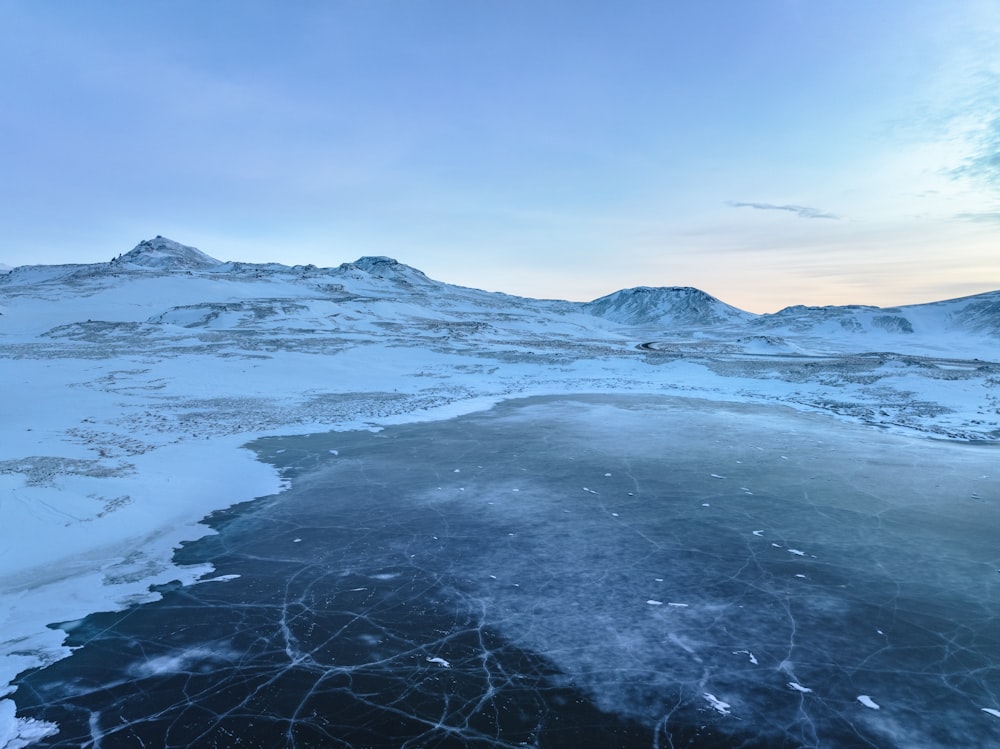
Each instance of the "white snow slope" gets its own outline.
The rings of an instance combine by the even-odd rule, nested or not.
[[[191,584],[212,570],[171,565],[176,544],[210,531],[197,522],[214,509],[281,490],[278,477],[239,446],[259,436],[364,428],[471,412],[512,396],[587,392],[671,393],[716,400],[774,403],[941,438],[1000,442],[1000,292],[912,307],[793,307],[765,317],[743,312],[695,289],[631,289],[586,304],[533,300],[448,285],[386,257],[369,257],[331,269],[220,262],[197,250],[158,236],[105,264],[18,267],[0,276],[0,683],[0,748],[23,747],[52,727],[14,718],[11,682],[18,672],[66,656],[62,630],[46,627],[156,597],[149,586],[175,579]]]

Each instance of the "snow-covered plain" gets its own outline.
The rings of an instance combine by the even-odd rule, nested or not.
[[[332,269],[225,263],[159,236],[106,264],[20,267],[0,276],[0,657],[0,684],[10,684],[19,672],[67,656],[63,630],[50,625],[156,598],[155,585],[210,577],[207,566],[179,567],[171,562],[177,545],[212,531],[198,521],[215,509],[281,490],[279,474],[241,446],[259,437],[374,428],[470,413],[511,397],[588,393],[677,395],[712,401],[781,405],[855,423],[939,439],[996,443],[1000,438],[1000,292],[898,309],[793,307],[762,317],[739,311],[693,288],[628,289],[587,304],[526,299],[451,286],[387,258],[366,258]],[[13,687],[0,687],[0,748],[22,747],[53,729],[15,716]],[[708,693],[704,698],[718,712],[729,704]],[[857,699],[874,710],[870,696]]]

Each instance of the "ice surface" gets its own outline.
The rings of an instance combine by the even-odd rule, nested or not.
[[[1000,740],[1000,723],[973,719],[998,695],[994,635],[1000,612],[987,592],[997,585],[994,533],[1000,506],[963,500],[966,480],[978,480],[995,456],[989,447],[928,442],[778,409],[665,398],[595,396],[508,402],[487,413],[385,430],[265,439],[253,447],[292,482],[285,494],[212,518],[217,533],[185,547],[178,562],[212,565],[229,583],[162,590],[163,598],[120,614],[89,617],[68,632],[75,655],[18,680],[21,715],[60,724],[57,746],[78,746],[100,735],[102,746],[210,744],[246,730],[247,709],[254,715],[254,739],[261,743],[350,744],[493,746],[851,746],[909,747],[985,746]],[[711,464],[761,488],[753,500],[710,477]],[[622,520],[608,523],[607,504],[622,507]],[[791,582],[791,571],[807,567],[809,582]],[[817,554],[789,558],[797,544]],[[597,477],[600,494],[579,491]],[[755,529],[783,542],[777,551]],[[997,497],[996,479],[981,486]],[[714,497],[707,513],[697,499]]]

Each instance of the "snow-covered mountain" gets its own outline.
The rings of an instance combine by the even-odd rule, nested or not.
[[[911,350],[914,346],[924,346],[944,353],[951,349],[958,354],[981,345],[989,346],[991,340],[1000,338],[1000,291],[931,303],[888,308],[857,305],[814,307],[800,305],[785,308],[775,313],[761,316],[749,322],[750,329],[771,334],[828,341],[861,349]]]
[[[17,296],[49,293],[94,295],[102,288],[121,298],[139,280],[172,290],[164,295],[153,288],[127,304],[130,311],[147,310],[149,314],[133,323],[207,325],[217,328],[228,320],[236,327],[275,325],[276,309],[286,309],[283,318],[294,328],[297,315],[316,328],[343,327],[344,312],[332,308],[349,304],[384,307],[382,311],[368,310],[363,319],[388,325],[400,325],[387,310],[390,306],[404,318],[450,324],[476,317],[474,327],[483,330],[499,321],[519,320],[541,326],[571,321],[577,332],[635,329],[636,335],[653,337],[697,334],[760,350],[795,349],[786,339],[808,341],[813,348],[946,352],[949,347],[976,348],[1000,337],[1000,291],[952,300],[893,308],[854,305],[821,307],[793,306],[772,314],[756,315],[731,306],[701,290],[689,287],[639,287],[624,289],[586,303],[535,300],[456,286],[429,278],[421,271],[385,256],[366,257],[332,268],[222,262],[193,247],[157,235],[105,264],[17,267],[3,277],[0,292]],[[250,316],[236,322],[237,309]],[[265,294],[262,284],[277,285]]]
[[[667,328],[705,328],[734,323],[745,323],[756,316],[735,308],[698,289],[687,287],[636,287],[618,291],[585,304],[585,309],[592,314],[621,324],[640,325],[655,325]]]
[[[1000,336],[1000,290],[937,303],[932,305],[922,305],[906,308],[911,314],[920,312],[926,307],[933,306],[936,310],[945,311],[950,322],[964,329],[980,332],[994,336]]]
[[[193,247],[187,246],[158,235],[152,239],[143,241],[130,251],[111,262],[128,266],[161,270],[200,269],[208,269],[222,265],[221,261],[215,259]]]
[[[382,256],[365,256],[352,263],[344,263],[337,269],[340,273],[358,278],[364,278],[356,273],[363,273],[373,277],[395,282],[403,286],[410,286],[415,284],[419,286],[440,286],[441,284],[430,279],[421,271],[399,262],[393,258]]]

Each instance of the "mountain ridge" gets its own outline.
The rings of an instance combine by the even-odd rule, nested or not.
[[[461,300],[484,310],[526,305],[550,313],[583,313],[606,324],[646,329],[650,335],[672,331],[693,333],[737,329],[751,335],[777,336],[790,335],[822,338],[865,335],[875,341],[883,338],[905,339],[957,330],[1000,338],[1000,290],[940,301],[886,308],[870,305],[789,306],[773,313],[757,314],[741,310],[697,288],[686,286],[639,286],[622,289],[588,302],[533,299],[454,285],[431,278],[418,269],[387,256],[364,256],[336,267],[290,266],[274,263],[222,262],[196,248],[159,235],[138,243],[133,249],[107,263],[48,266],[20,266],[0,275],[0,287],[10,289],[34,285],[75,285],[85,289],[95,278],[110,284],[114,276],[170,276],[174,274],[208,274],[212,278],[277,279],[331,289],[360,283],[369,295],[408,294],[418,303],[445,309]]]

